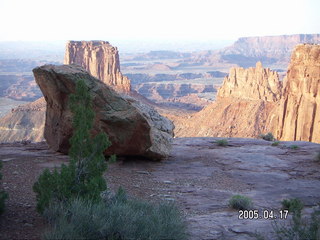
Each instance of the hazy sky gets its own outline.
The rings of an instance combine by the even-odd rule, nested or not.
[[[78,0],[0,0],[0,41],[7,40],[90,40],[101,39],[105,40],[114,39],[132,40],[145,39],[175,39],[200,40],[235,39],[239,37],[307,33],[320,33],[320,0],[200,0],[163,0],[159,1],[149,0],[88,0],[84,1]]]

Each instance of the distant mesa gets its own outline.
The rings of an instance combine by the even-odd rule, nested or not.
[[[86,70],[92,75],[119,92],[128,93],[130,92],[131,88],[130,80],[120,72],[119,54],[117,48],[111,45],[106,41],[69,41],[66,46],[65,58],[64,59],[64,64],[76,64],[82,66]]]
[[[296,45],[305,43],[310,44],[320,44],[320,34],[295,34],[293,35],[265,36],[259,37],[246,37],[240,38],[232,45],[221,50],[213,51],[204,51],[195,55],[189,59],[189,62],[194,63],[202,64],[210,66],[224,65],[225,66],[235,64],[241,67],[253,67],[258,60],[269,66],[275,66],[278,68],[286,68],[290,61],[290,55]]]

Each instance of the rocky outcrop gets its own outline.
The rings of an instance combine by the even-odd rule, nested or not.
[[[180,137],[212,136],[221,137],[255,137],[262,133],[266,132],[270,129],[265,125],[270,111],[275,107],[275,102],[279,100],[281,96],[281,83],[276,72],[262,67],[262,65],[259,61],[254,68],[245,69],[241,68],[231,68],[229,76],[225,77],[222,87],[219,89],[216,102],[209,105],[199,112],[186,118],[179,118],[175,119],[176,128],[175,129],[175,134]]]
[[[291,61],[285,78],[282,84],[278,77],[277,73],[270,70],[262,68],[261,63],[257,63],[256,68],[251,68],[247,69],[237,68],[231,69],[229,76],[225,78],[223,85],[219,90],[217,101],[199,112],[184,119],[179,118],[175,119],[177,136],[208,136],[231,137],[257,137],[260,133],[272,132],[276,139],[292,141],[303,141],[320,142],[320,130],[319,126],[320,120],[320,45],[302,44],[296,47],[292,54]]]
[[[255,68],[243,69],[245,68],[231,68],[229,75],[225,77],[224,82],[218,93],[218,97],[223,98],[227,97],[240,98],[246,100],[263,100],[271,102],[274,102],[280,99],[281,95],[281,84],[278,73],[267,68],[263,68],[261,62],[257,62]]]
[[[117,91],[126,93],[130,92],[131,86],[130,81],[127,77],[123,76],[120,70],[119,56],[117,48],[109,44],[109,42],[103,41],[69,41],[66,46],[65,58],[64,59],[64,64],[76,64],[81,66],[85,69],[91,74],[102,81],[106,84],[110,86]]]
[[[69,148],[69,139],[72,135],[72,115],[68,106],[68,96],[75,91],[75,84],[78,78],[83,79],[90,90],[90,93],[93,98],[94,109],[96,113],[93,134],[96,134],[102,130],[107,133],[113,145],[105,151],[107,155],[114,154],[122,156],[142,156],[153,159],[160,159],[168,156],[171,147],[171,143],[173,135],[173,124],[167,119],[163,117],[152,108],[142,104],[129,96],[125,97],[120,95],[108,86],[92,76],[79,66],[73,65],[53,66],[55,65],[47,65],[33,69],[35,78],[47,102],[46,120],[44,134],[45,139],[51,148],[57,151],[67,153]]]
[[[4,117],[0,118],[0,142],[5,142],[26,141],[26,140],[34,142],[44,141],[43,133],[45,120],[46,103],[43,97],[33,102],[23,105],[13,109],[10,113],[6,114]]]
[[[284,82],[283,96],[279,104],[277,111],[274,115],[278,115],[279,122],[274,126],[274,130],[278,138],[284,140],[292,140],[303,141],[320,142],[320,45],[311,45],[301,44],[296,47],[291,57],[291,61]]]

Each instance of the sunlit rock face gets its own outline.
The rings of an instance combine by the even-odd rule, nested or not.
[[[188,119],[183,119],[176,121],[176,135],[180,137],[208,136],[223,137],[255,137],[264,132],[270,131],[269,125],[266,124],[269,114],[276,105],[281,96],[281,89],[282,85],[277,72],[273,71],[268,68],[263,68],[261,62],[258,62],[255,68],[244,69],[239,67],[231,68],[229,75],[225,77],[223,84],[220,88],[217,95],[217,100],[213,103],[209,105],[199,112],[193,115]]]
[[[292,54],[290,64],[286,75],[282,83],[280,80],[277,73],[269,69],[264,69],[259,61],[254,68],[245,69],[241,68],[232,68],[218,92],[218,96],[217,101],[187,119],[179,119],[175,122],[176,126],[176,135],[180,137],[206,136],[223,137],[256,137],[260,134],[271,132],[277,139],[291,141],[303,141],[320,142],[320,45],[314,44],[300,44],[295,47]]]
[[[109,42],[103,41],[69,41],[66,46],[65,58],[64,59],[64,64],[76,64],[82,66],[86,70],[92,75],[119,92],[130,93],[131,87],[130,80],[120,72],[119,54],[117,48],[109,44]]]
[[[252,67],[247,69],[236,67],[231,69],[229,75],[225,79],[223,84],[218,93],[218,97],[231,97],[252,100],[263,100],[271,102],[274,102],[280,99],[281,93],[281,84],[278,73],[267,68],[263,68],[262,63],[257,61],[255,69]]]
[[[283,96],[280,102],[278,111],[279,117],[279,122],[275,128],[278,138],[285,140],[296,140],[303,141],[320,142],[320,45],[301,44],[296,47],[292,54],[290,64],[284,82]]]

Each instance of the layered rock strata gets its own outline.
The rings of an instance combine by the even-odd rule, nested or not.
[[[117,91],[125,93],[129,93],[131,88],[130,80],[120,72],[119,54],[117,48],[109,44],[109,42],[103,41],[69,41],[66,46],[65,58],[64,59],[64,64],[76,64],[81,66],[90,73],[90,74],[99,79]]]
[[[46,103],[43,97],[33,102],[14,108],[11,112],[0,118],[0,142],[30,141],[35,142],[44,141],[43,133],[45,120]]]
[[[75,84],[78,79],[83,79],[88,87],[93,100],[94,112],[96,113],[93,134],[96,134],[102,130],[107,133],[113,145],[105,151],[105,155],[116,154],[122,156],[141,156],[157,160],[166,157],[170,152],[174,126],[169,120],[163,117],[152,108],[140,103],[131,97],[120,95],[108,86],[99,80],[95,78],[78,65],[66,65],[60,66],[46,65],[34,69],[33,72],[36,80],[46,100],[47,104],[46,119],[44,133],[44,137],[51,148],[56,151],[67,153],[69,148],[69,139],[72,135],[72,115],[68,105],[68,101],[69,95],[75,91]]]

